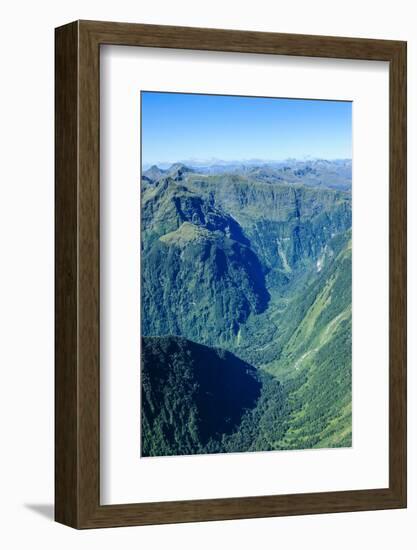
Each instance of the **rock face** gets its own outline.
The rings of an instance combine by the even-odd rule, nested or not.
[[[349,446],[351,441],[351,195],[347,184],[350,165],[343,162],[332,183],[331,174],[338,170],[337,163],[316,162],[286,167],[243,170],[232,173],[201,173],[178,164],[164,171],[155,166],[143,174],[141,215],[141,321],[143,341],[142,364],[143,380],[142,443],[147,455],[175,454],[340,446]],[[316,182],[325,172],[327,178],[325,186]]]
[[[326,243],[336,234],[344,231],[351,226],[351,201],[350,194],[331,190],[301,186],[292,186],[281,183],[274,185],[251,181],[235,175],[213,177],[200,180],[195,177],[189,183],[204,192],[240,224],[253,248],[267,267],[286,269],[284,255],[287,260],[288,266],[293,268],[310,260],[316,261]]]

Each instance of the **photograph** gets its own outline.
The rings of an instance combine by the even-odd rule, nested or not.
[[[139,359],[141,403],[138,428],[139,457],[149,457],[340,448],[352,447],[352,101],[207,94],[143,90],[139,93],[141,146],[140,187],[140,299],[141,351]]]
[[[22,0],[3,3],[1,114],[2,146],[0,207],[2,278],[0,363],[4,373],[1,386],[1,550],[198,550],[267,550],[274,546],[297,550],[417,550],[417,158],[417,13],[415,1],[346,3],[344,7],[328,0],[285,2],[155,0],[149,2],[82,0],[42,3]]]

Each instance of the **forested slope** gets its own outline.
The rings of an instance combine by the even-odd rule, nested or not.
[[[313,184],[313,174],[307,170],[308,185],[258,177],[256,173],[202,174],[178,164],[165,172],[153,167],[142,179],[142,366],[143,388],[142,427],[142,453],[148,455],[344,446],[351,443],[351,192]],[[253,389],[250,399],[243,389]]]

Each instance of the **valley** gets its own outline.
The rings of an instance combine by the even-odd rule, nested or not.
[[[286,164],[250,166],[189,166],[177,163],[167,168],[152,166],[142,174],[141,221],[142,433],[142,456],[343,447],[351,445],[351,175],[351,161],[291,161]]]

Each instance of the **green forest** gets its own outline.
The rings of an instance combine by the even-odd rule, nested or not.
[[[349,165],[337,161],[321,161],[307,165],[239,167],[229,171],[204,170],[177,163],[166,169],[154,166],[142,173],[141,188],[141,456],[155,456],[339,447],[350,447],[352,442],[351,353],[352,302],[351,197]]]

